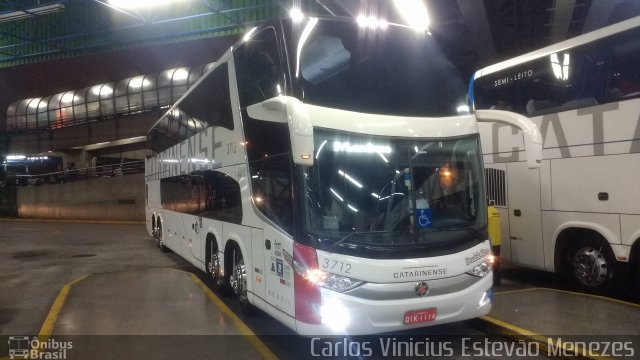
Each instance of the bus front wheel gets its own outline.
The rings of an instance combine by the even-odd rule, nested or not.
[[[585,289],[595,290],[608,288],[613,284],[615,272],[615,260],[608,246],[600,241],[594,240],[587,240],[572,246],[569,250],[568,264],[567,268],[571,279],[579,286]]]

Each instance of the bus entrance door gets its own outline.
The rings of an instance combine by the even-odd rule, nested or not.
[[[544,270],[543,237],[541,219],[541,194],[539,169],[529,169],[526,162],[513,162],[507,164],[509,219],[509,238],[511,250],[511,262],[515,265],[521,265]]]

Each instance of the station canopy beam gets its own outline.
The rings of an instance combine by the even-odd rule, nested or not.
[[[132,4],[136,1],[94,0],[26,0],[22,1],[0,0],[0,68],[22,64],[70,57],[107,50],[130,48],[219,36],[238,35],[251,26],[278,15],[280,11],[280,0],[145,0],[150,5],[138,8],[121,5]]]

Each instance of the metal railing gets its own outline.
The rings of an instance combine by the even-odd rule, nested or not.
[[[75,181],[133,174],[138,173],[143,173],[145,169],[145,160],[120,163],[116,164],[85,168],[75,169],[67,169],[63,171],[34,175],[11,175],[4,181],[10,183],[14,183],[19,186],[38,186],[62,183],[66,183]]]

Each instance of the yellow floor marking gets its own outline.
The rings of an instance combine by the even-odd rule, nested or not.
[[[533,288],[519,289],[496,292],[495,295],[500,295],[537,290],[543,290],[579,296],[582,296],[595,299],[612,302],[633,307],[640,308],[640,305],[633,303],[604,296],[577,292],[543,287],[535,287]],[[532,338],[536,341],[541,342],[542,339],[546,339],[542,342],[547,343],[548,339],[541,335],[537,334],[525,329],[520,328],[515,325],[510,324],[488,316],[485,316],[481,318],[497,326],[505,328],[520,335]],[[596,354],[588,354],[585,349],[579,348],[575,350],[582,356],[592,359],[610,359],[606,357]],[[566,343],[562,343],[562,348],[566,350]]]
[[[35,219],[13,218],[0,218],[0,221],[9,222],[33,222],[56,223],[67,223],[90,224],[113,224],[136,225],[142,225],[147,223],[144,221],[112,221],[90,220],[76,220],[54,219]]]
[[[479,318],[481,319],[503,329],[507,330],[530,340],[532,340],[540,344],[542,349],[549,354],[553,354],[549,349],[549,344],[554,344],[554,347],[561,347],[563,350],[563,354],[568,354],[581,356],[589,359],[600,360],[610,360],[611,358],[599,355],[599,354],[590,352],[580,346],[575,346],[571,343],[563,342],[560,340],[555,340],[526,329],[520,327],[485,315]]]
[[[517,289],[512,290],[498,291],[493,294],[500,295],[531,291],[538,290],[544,290],[574,295],[588,297],[596,299],[608,301],[613,302],[624,305],[640,308],[640,304],[638,304],[626,301],[599,295],[577,292],[565,290],[551,288],[541,287],[535,287],[531,288]]]
[[[234,313],[228,308],[224,302],[217,297],[206,284],[204,284],[194,273],[184,272],[188,274],[195,283],[215,305],[221,312],[231,319],[242,335],[246,336],[248,341],[258,352],[264,359],[278,359],[276,355],[271,352],[271,351],[249,327]],[[182,270],[172,269],[175,270],[180,271]]]
[[[192,273],[176,269],[166,268],[172,270],[182,272],[189,275],[194,282],[222,313],[231,319],[236,327],[242,335],[246,336],[247,341],[251,344],[264,359],[279,359],[271,351],[247,325],[224,304],[197,276]],[[38,341],[46,342],[52,334],[56,324],[59,315],[62,309],[72,287],[79,282],[87,278],[90,275],[86,275],[64,285],[58,294],[39,332],[38,337]],[[9,358],[0,358],[0,360],[5,360]]]
[[[640,304],[637,304],[626,301],[599,295],[590,294],[570,291],[550,288],[541,287],[537,289],[539,289],[569,294],[581,296],[593,298],[601,300],[610,301],[616,303],[630,306],[640,308]]]
[[[533,287],[531,288],[526,288],[509,290],[499,291],[494,292],[494,295],[510,294],[515,293],[526,292],[536,290],[541,288]]]
[[[55,299],[45,320],[42,326],[38,335],[38,341],[42,342],[46,342],[52,334],[53,330],[54,329],[59,315],[62,309],[70,291],[71,287],[88,277],[90,275],[86,275],[65,284],[59,292]],[[0,360],[5,360],[5,358],[0,358]]]
[[[487,315],[479,317],[483,320],[499,327],[510,331],[515,333],[540,342],[546,342],[547,338],[541,335],[534,332],[517,326],[494,318]]]
[[[61,311],[68,296],[71,287],[88,277],[90,275],[84,275],[82,277],[65,284],[58,294],[41,328],[39,333],[39,337],[47,337],[51,335],[55,326],[56,322]]]

